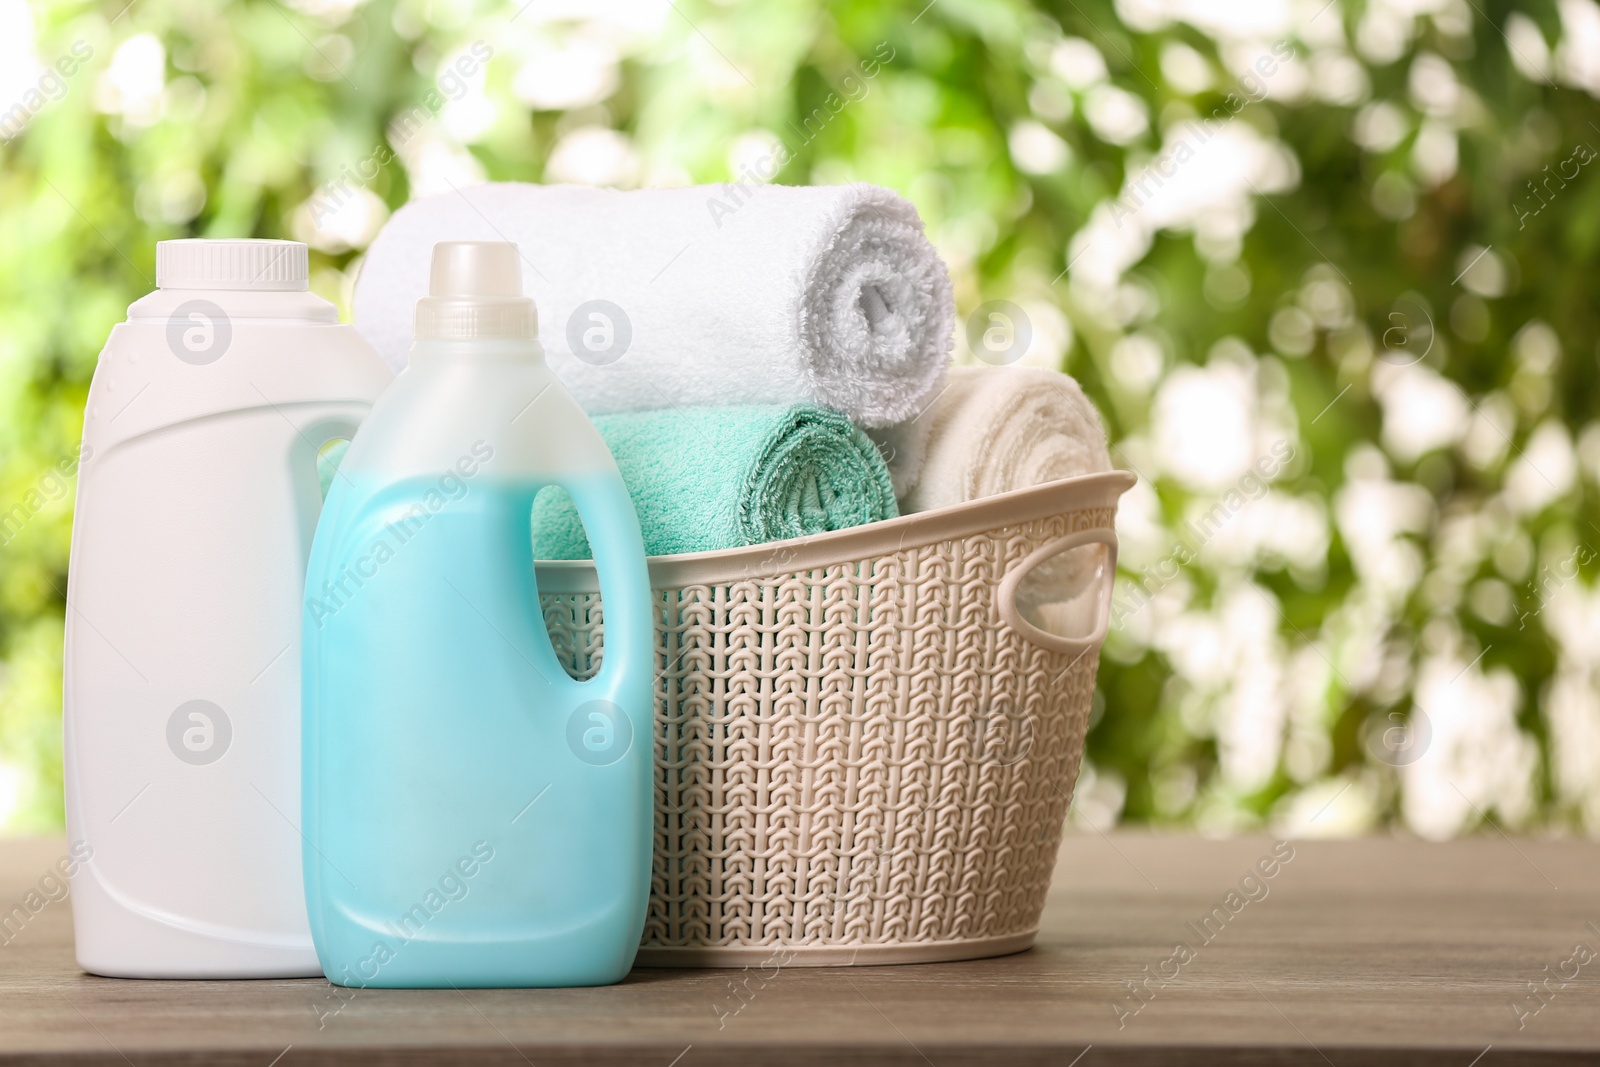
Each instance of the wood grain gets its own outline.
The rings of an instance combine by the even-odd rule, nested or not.
[[[1438,1065],[1452,1067],[1600,1062],[1600,960],[1563,966],[1580,943],[1600,953],[1600,851],[1594,843],[1482,837],[1440,845],[1393,839],[1292,843],[1293,857],[1263,878],[1257,865],[1273,856],[1274,842],[1092,833],[1065,841],[1037,947],[1012,957],[950,964],[860,968],[788,968],[777,972],[636,970],[623,985],[600,989],[525,991],[337,991],[323,981],[137,982],[88,977],[72,962],[69,902],[49,903],[0,949],[0,1064],[209,1064],[294,1067],[301,1064],[712,1065],[887,1064],[944,1067],[999,1063],[1086,1067],[1106,1064]],[[0,911],[19,903],[66,847],[58,841],[0,842]],[[1152,973],[1142,1006],[1129,990]],[[1215,906],[1209,942],[1195,931]],[[1549,977],[1539,1000],[1528,990]]]

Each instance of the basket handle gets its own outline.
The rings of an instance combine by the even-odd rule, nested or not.
[[[1006,574],[999,587],[997,605],[1002,620],[1029,641],[1047,650],[1080,656],[1099,647],[1104,640],[1109,626],[1113,584],[1116,571],[1117,543],[1114,531],[1102,528],[1086,530],[1048,542],[1025,557]],[[1057,555],[1085,545],[1098,543],[1107,547],[1107,558],[1103,567],[1103,579],[1098,600],[1095,626],[1088,637],[1078,638],[1067,637],[1045,631],[1024,618],[1017,606],[1017,596],[1021,583],[1037,566]]]

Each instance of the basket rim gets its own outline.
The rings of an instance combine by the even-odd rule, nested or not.
[[[1087,508],[1115,507],[1119,498],[1138,481],[1134,472],[1114,470],[1057,480],[972,501],[841,530],[725,550],[647,557],[651,586],[658,590],[717,584],[775,576],[861,560]],[[592,593],[600,591],[592,560],[536,561],[537,588],[544,593]]]

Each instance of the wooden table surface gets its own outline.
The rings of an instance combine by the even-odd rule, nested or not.
[[[784,970],[749,982],[742,1004],[729,987],[736,970],[637,970],[620,986],[596,989],[473,991],[337,991],[323,981],[139,982],[88,977],[72,961],[69,902],[48,904],[0,952],[0,1064],[210,1064],[293,1067],[298,1064],[623,1064],[665,1067],[759,1064],[897,1064],[940,1067],[998,1062],[1084,1067],[1106,1064],[1412,1064],[1454,1067],[1600,1062],[1600,847],[1588,842],[1516,840],[1495,834],[1443,845],[1385,838],[1346,842],[1297,842],[1271,879],[1244,880],[1275,847],[1269,838],[1227,840],[1088,832],[1066,840],[1036,948],[1010,957],[951,964]],[[65,850],[60,840],[0,842],[0,910],[9,911]],[[1226,919],[1198,932],[1199,920],[1217,906]]]

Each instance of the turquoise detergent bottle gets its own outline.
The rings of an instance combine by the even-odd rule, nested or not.
[[[653,645],[651,595],[637,516],[610,454],[583,412],[543,364],[533,303],[523,296],[517,247],[505,243],[451,242],[435,245],[429,296],[419,301],[410,364],[380,398],[348,449],[321,515],[310,556],[303,623],[303,834],[307,904],[319,962],[332,983],[361,987],[593,986],[618,981],[630,970],[641,936],[650,885],[653,781]],[[533,570],[532,504],[545,486],[562,486],[575,501],[594,550],[605,616],[603,662],[596,678],[578,683],[563,673],[544,626]]]

